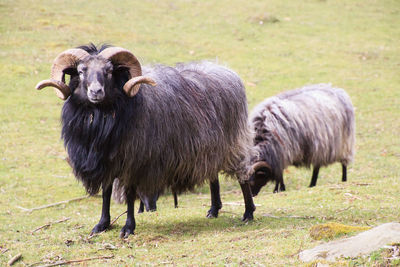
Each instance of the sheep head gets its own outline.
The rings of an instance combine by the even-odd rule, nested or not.
[[[260,161],[253,164],[252,169],[252,174],[250,177],[250,185],[253,196],[255,196],[258,194],[262,187],[266,185],[268,181],[272,180],[272,176],[271,167],[267,162],[263,161]]]
[[[129,77],[123,86],[123,89],[127,96],[132,97],[136,95],[142,83],[150,84],[155,87],[156,83],[151,78],[142,76],[141,66],[136,57],[129,51],[123,48],[117,47],[109,47],[97,54],[90,54],[82,48],[69,49],[58,55],[54,61],[51,71],[51,79],[40,81],[35,88],[39,90],[49,86],[55,88],[58,97],[65,100],[73,93],[77,95],[80,99],[85,99],[94,104],[102,103],[107,98],[107,94],[112,96],[116,81],[116,73],[121,70],[127,71]],[[71,88],[65,83],[65,74],[71,74],[71,84],[73,79],[75,91],[72,92]]]

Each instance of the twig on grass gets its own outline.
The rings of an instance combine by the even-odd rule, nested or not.
[[[352,208],[353,208],[353,206],[349,206],[343,209],[337,210],[335,213],[337,214],[343,212]]]
[[[262,216],[267,217],[278,219],[284,218],[288,218],[303,219],[315,219],[315,217],[313,216],[299,216],[295,215],[281,216],[276,216],[266,213],[267,214],[263,214]]]
[[[114,255],[110,255],[108,256],[103,256],[88,258],[82,259],[70,260],[60,261],[49,264],[40,265],[40,267],[48,267],[62,265],[72,264],[73,263],[77,263],[89,261],[101,259],[110,259],[114,258]]]
[[[99,235],[104,232],[106,231],[104,230],[103,232],[95,233],[91,232],[88,237],[84,238],[85,241],[87,241]]]
[[[20,253],[18,254],[12,258],[8,261],[7,265],[10,266],[12,265],[20,259],[22,258],[22,254]]]
[[[127,213],[127,211],[125,211],[112,220],[109,226],[109,228],[123,215]],[[87,240],[89,240],[98,235],[106,231],[107,230],[97,233],[91,233],[87,238]]]
[[[110,227],[123,215],[127,213],[127,211],[124,212],[119,215],[110,223]]]
[[[75,201],[77,201],[85,199],[89,197],[89,195],[85,196],[84,196],[68,200],[66,200],[59,202],[46,205],[40,206],[41,207],[36,207],[29,209],[20,206],[16,206],[19,208],[24,211],[29,212],[31,212],[37,210],[45,209],[47,208],[56,206],[69,203]]]
[[[32,231],[31,230],[31,234],[33,234],[41,229],[48,227],[49,227],[54,224],[60,223],[70,220],[70,218],[65,218],[54,222],[50,222],[37,228]]]
[[[368,186],[373,184],[371,183],[353,183],[354,185],[361,186]]]
[[[226,205],[237,206],[245,206],[245,204],[240,202],[241,203],[237,202],[226,202],[222,203],[222,205]],[[261,204],[253,204],[257,207],[261,206]]]

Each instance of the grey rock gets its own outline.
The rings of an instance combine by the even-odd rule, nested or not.
[[[366,255],[383,247],[388,244],[400,242],[400,223],[396,223],[386,223],[359,234],[355,236],[339,240],[329,242],[318,246],[312,249],[302,251],[299,255],[301,261],[308,262],[320,259],[328,261],[335,261],[336,258],[343,257],[356,257],[362,255]]]

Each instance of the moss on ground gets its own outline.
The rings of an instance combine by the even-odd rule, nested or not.
[[[332,239],[340,236],[357,232],[364,231],[370,229],[370,227],[360,226],[356,226],[346,225],[338,223],[332,222],[328,222],[330,223],[321,224],[312,226],[310,230],[310,236],[315,240],[328,239]]]

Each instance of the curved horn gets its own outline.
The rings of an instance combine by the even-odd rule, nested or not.
[[[114,64],[124,67],[128,68],[131,78],[125,84],[123,88],[126,93],[130,98],[136,95],[140,87],[141,83],[145,83],[154,86],[157,84],[152,78],[142,76],[142,72],[140,63],[134,55],[129,51],[123,48],[119,47],[109,47],[102,51],[99,55],[100,55],[109,60]]]
[[[114,64],[124,67],[128,68],[131,78],[142,75],[141,66],[139,62],[135,56],[129,51],[123,48],[119,47],[108,47],[98,54],[109,60]]]
[[[54,87],[55,89],[56,94],[60,99],[65,100],[67,99],[71,92],[70,88],[64,83],[63,82],[52,79],[48,79],[50,80],[44,80],[38,83],[35,88],[38,90],[40,90],[46,87]]]
[[[144,83],[149,84],[153,86],[156,86],[156,82],[152,79],[148,77],[143,76],[139,76],[137,77],[131,78],[130,80],[126,82],[123,88],[129,97],[134,97],[132,96],[136,95],[139,90],[141,83]]]
[[[267,162],[263,161],[259,161],[252,165],[252,169],[254,172],[263,167],[271,169],[271,167]]]
[[[63,52],[57,56],[53,63],[51,71],[51,78],[47,80],[43,80],[36,85],[36,89],[40,90],[44,88],[49,86],[54,87],[57,95],[60,99],[66,100],[71,93],[70,89],[65,83],[65,76],[64,71],[69,68],[76,68],[77,64],[84,58],[90,54],[83,49],[77,48],[73,49],[69,49]]]

